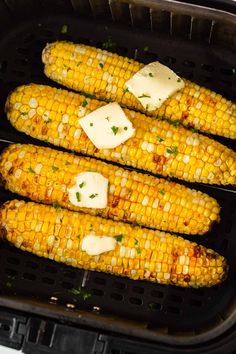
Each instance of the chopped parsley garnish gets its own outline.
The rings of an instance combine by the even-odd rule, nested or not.
[[[67,162],[66,160],[65,165],[70,165],[71,164],[68,160]]]
[[[93,123],[90,123],[91,128],[93,125]]]
[[[138,244],[138,240],[136,238],[134,244],[136,247]]]
[[[154,77],[154,76],[150,71],[149,75],[150,77]]]
[[[34,173],[36,172],[32,169],[31,165],[28,169],[28,172]]]
[[[167,153],[172,154],[175,156],[177,155],[178,151],[178,150],[177,146],[172,146],[174,147],[168,148],[166,149]]]
[[[80,239],[80,235],[77,235],[77,239]]]
[[[90,224],[89,231],[92,231],[93,229],[93,224]]]
[[[98,193],[93,193],[95,194],[92,194],[88,197],[91,199],[93,199],[98,196]]]
[[[80,62],[76,63],[76,67],[78,67],[82,62],[83,61],[78,61]]]
[[[149,108],[149,104],[147,104],[145,109],[148,110]]]
[[[27,112],[21,112],[21,115],[25,116],[26,114],[27,116]]]
[[[159,192],[161,195],[164,195],[165,193],[164,189],[160,189]]]
[[[53,172],[57,171],[59,168],[56,166],[52,165],[51,167],[52,167]]]
[[[78,192],[76,192],[76,198],[78,202],[82,201],[80,199],[80,193]]]
[[[137,254],[141,254],[141,252],[140,248],[137,248]]]
[[[128,129],[128,127],[124,127],[124,130],[127,131]]]
[[[92,295],[91,293],[83,291],[81,288],[82,287],[77,288],[74,288],[68,291],[71,293],[76,296],[80,296],[84,299],[82,300],[85,300],[89,299]]]
[[[160,141],[160,143],[164,141],[164,139],[158,136],[157,139],[159,143]]]
[[[111,129],[114,135],[116,135],[118,132],[119,128],[115,126],[112,126]]]
[[[102,48],[107,50],[111,50],[110,51],[115,49],[117,45],[115,42],[113,42],[112,38],[109,36],[106,42],[105,40],[102,44]]]
[[[86,97],[92,99],[96,98],[96,96],[97,95],[93,94],[86,93],[82,91],[80,92]]]
[[[53,119],[49,118],[44,122],[47,124],[51,122],[53,121],[51,120]]]
[[[82,103],[82,107],[86,107],[88,104],[88,103],[85,99]]]
[[[180,125],[181,121],[180,123],[180,120],[176,119],[177,120],[173,120],[169,121],[170,124],[176,127]]]
[[[192,131],[190,132],[197,133],[198,133],[198,130],[194,128],[189,129]]]
[[[68,27],[65,23],[61,28],[61,33],[64,34],[68,32]]]
[[[104,67],[104,64],[103,63],[99,63],[99,67],[102,68]]]
[[[181,78],[178,78],[177,81],[178,83],[182,81]]]
[[[56,236],[55,235],[55,239],[57,242],[59,238]]]
[[[57,203],[55,202],[51,205],[56,209],[58,209],[62,207]]]
[[[152,96],[149,95],[143,94],[140,96],[137,97],[139,98],[150,98]]]
[[[114,238],[115,238],[117,242],[121,242],[123,238],[123,234],[118,234],[120,235],[115,235]]]
[[[85,184],[85,182],[83,182],[79,184],[79,187],[82,188],[83,188],[83,187]]]
[[[168,77],[169,81],[171,78],[172,77]]]
[[[124,93],[126,93],[130,92],[128,88],[126,88],[125,90],[124,88]]]
[[[108,116],[105,118],[108,122],[110,120],[109,116]]]
[[[149,47],[147,46],[146,45],[143,49],[144,52],[148,52],[149,51]]]

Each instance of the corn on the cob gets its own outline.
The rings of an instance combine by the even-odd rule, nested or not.
[[[25,251],[79,268],[106,272],[121,276],[126,276],[135,280],[145,280],[165,284],[172,284],[184,287],[195,287],[210,286],[220,283],[225,277],[227,269],[226,260],[214,251],[179,237],[122,223],[82,214],[65,210],[56,210],[54,207],[14,200],[4,204],[0,210],[0,218],[1,236],[17,247]],[[89,234],[115,237],[117,242],[114,250],[95,256],[90,256],[81,249],[83,237]]]
[[[45,66],[44,72],[48,77],[61,84],[69,88],[79,91],[83,91],[99,99],[116,101],[122,105],[142,112],[147,113],[137,99],[131,93],[126,90],[125,83],[129,79],[145,65],[142,63],[110,53],[104,50],[99,49],[81,44],[75,44],[68,42],[55,42],[47,45],[42,54],[42,59]],[[236,138],[236,104],[227,100],[218,94],[187,80],[184,80],[186,86],[164,102],[160,108],[149,114],[156,117],[165,117],[174,121],[180,120],[182,124],[188,127],[193,127],[201,131],[234,139]]]
[[[143,174],[126,170],[91,158],[81,157],[47,148],[21,144],[12,144],[0,155],[0,178],[6,188],[23,196],[27,196],[33,200],[50,204],[54,203],[72,210],[77,210],[118,220],[133,222],[148,227],[191,234],[202,234],[207,232],[215,221],[219,221],[219,206],[216,200],[201,192],[193,190],[175,183]],[[101,174],[109,180],[108,199],[108,204],[105,209],[81,208],[70,203],[68,190],[75,184],[75,178],[78,174],[85,171],[94,171]]]
[[[92,156],[145,170],[165,176],[171,176],[188,181],[215,184],[236,184],[236,153],[219,143],[200,134],[194,133],[182,127],[176,127],[165,121],[158,121],[139,113],[125,109],[125,113],[132,123],[136,131],[135,136],[113,149],[97,149],[89,139],[80,126],[79,119],[101,106],[105,103],[90,99],[78,94],[42,85],[31,84],[19,87],[9,95],[6,104],[6,113],[13,126],[23,132],[41,140],[46,140],[52,144]]]

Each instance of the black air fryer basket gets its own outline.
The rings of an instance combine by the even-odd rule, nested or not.
[[[222,207],[221,222],[207,236],[188,237],[211,248],[228,258],[230,266],[229,277],[222,285],[208,289],[186,289],[130,280],[101,273],[79,270],[22,252],[2,242],[0,244],[0,343],[32,353],[107,353],[111,354],[162,353],[232,353],[236,348],[236,280],[234,274],[236,270],[236,190],[232,187],[205,186],[188,184],[216,198]],[[236,17],[233,13],[236,7],[233,1],[209,1],[209,8],[170,0],[24,0],[0,0],[0,150],[13,142],[32,142],[36,144],[43,144],[16,131],[9,123],[4,112],[4,103],[9,92],[20,84],[31,82],[56,85],[44,76],[41,60],[41,52],[46,43],[61,39],[102,47],[105,42],[110,50],[146,63],[159,60],[184,77],[219,92],[229,99],[236,100]],[[16,196],[0,188],[0,204]],[[235,150],[235,140],[217,139]],[[72,288],[81,288],[81,294],[72,294]]]

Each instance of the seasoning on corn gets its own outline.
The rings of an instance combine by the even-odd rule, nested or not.
[[[44,71],[46,75],[53,80],[73,90],[82,91],[95,97],[107,101],[115,101],[124,106],[147,113],[145,109],[135,96],[130,93],[125,84],[130,79],[145,65],[138,62],[103,50],[81,44],[76,44],[69,42],[62,42],[58,41],[47,45],[42,54],[42,59],[45,66]],[[165,117],[173,121],[179,120],[185,126],[195,128],[201,131],[234,139],[236,138],[236,104],[227,100],[220,95],[196,84],[184,79],[185,87],[174,94],[163,103],[161,107],[149,113],[155,117]]]
[[[88,157],[82,157],[48,148],[21,144],[13,144],[8,146],[0,156],[0,179],[7,189],[36,201],[63,207],[77,211],[83,211],[87,213],[113,219],[136,223],[148,227],[191,234],[203,234],[210,230],[214,222],[219,220],[219,214],[220,208],[216,200],[201,192],[189,189],[184,186],[148,175],[126,170]],[[105,209],[87,208],[82,208],[71,203],[69,197],[69,190],[75,183],[75,179],[81,172],[91,171],[99,173],[109,181],[108,194],[108,205]]]
[[[127,166],[131,166],[164,176],[176,177],[188,181],[215,184],[236,184],[236,153],[219,143],[201,134],[197,134],[182,127],[163,121],[155,120],[140,113],[124,109],[126,115],[135,129],[135,136],[113,149],[97,149],[82,130],[79,120],[96,109],[103,106],[105,102],[100,102],[75,93],[42,85],[31,84],[18,87],[9,95],[6,104],[6,112],[9,120],[16,129],[41,140],[45,140],[55,145],[109,161],[117,162]]]
[[[109,273],[119,276],[125,276],[135,280],[144,280],[164,284],[171,284],[184,287],[209,287],[220,283],[225,279],[227,272],[227,264],[225,258],[211,250],[179,237],[164,233],[109,220],[105,220],[99,217],[81,214],[63,209],[56,209],[50,206],[28,202],[14,200],[4,204],[0,210],[0,221],[1,237],[20,249],[33,253],[38,256],[43,257],[75,267]],[[115,249],[92,257],[82,250],[84,236],[92,233],[96,235],[115,237],[116,242]],[[116,240],[117,235],[122,235],[121,241]]]

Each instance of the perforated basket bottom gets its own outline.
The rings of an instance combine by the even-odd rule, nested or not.
[[[0,259],[0,273],[1,293],[38,299],[43,303],[53,301],[73,308],[91,310],[97,307],[102,314],[107,314],[124,319],[124,333],[125,331],[125,319],[133,319],[143,324],[151,331],[156,331],[156,339],[161,328],[168,342],[174,335],[188,333],[194,336],[222,326],[232,312],[227,311],[235,298],[235,282],[231,275],[222,285],[209,289],[185,289],[129,280],[95,272],[86,272],[66,266],[22,252],[1,242]],[[115,52],[146,62],[157,59],[167,64],[180,74],[197,82],[216,89],[229,98],[235,97],[235,82],[233,66],[221,52],[186,41],[159,37],[142,32],[120,29],[112,25],[107,25],[70,18],[56,17],[44,20],[28,22],[17,28],[0,42],[0,82],[2,89],[0,100],[1,117],[0,126],[0,138],[20,142],[31,142],[31,139],[13,129],[9,124],[4,114],[4,103],[8,92],[20,84],[32,82],[56,85],[44,76],[41,61],[41,51],[46,43],[59,39],[67,39],[99,46],[110,37],[116,44]],[[216,198],[222,206],[222,221],[208,236],[191,237],[200,243],[213,248],[228,258],[232,270],[236,268],[236,263],[234,259],[235,239],[236,197],[234,191],[230,190],[198,186]],[[12,198],[15,196],[0,189],[0,203]],[[68,34],[62,34],[61,30],[64,24],[68,24]],[[71,294],[73,288],[82,288],[81,294]],[[6,145],[2,141],[0,149]],[[224,140],[229,145],[234,143]],[[92,294],[88,299],[86,294]],[[148,46],[148,50],[142,50]]]

